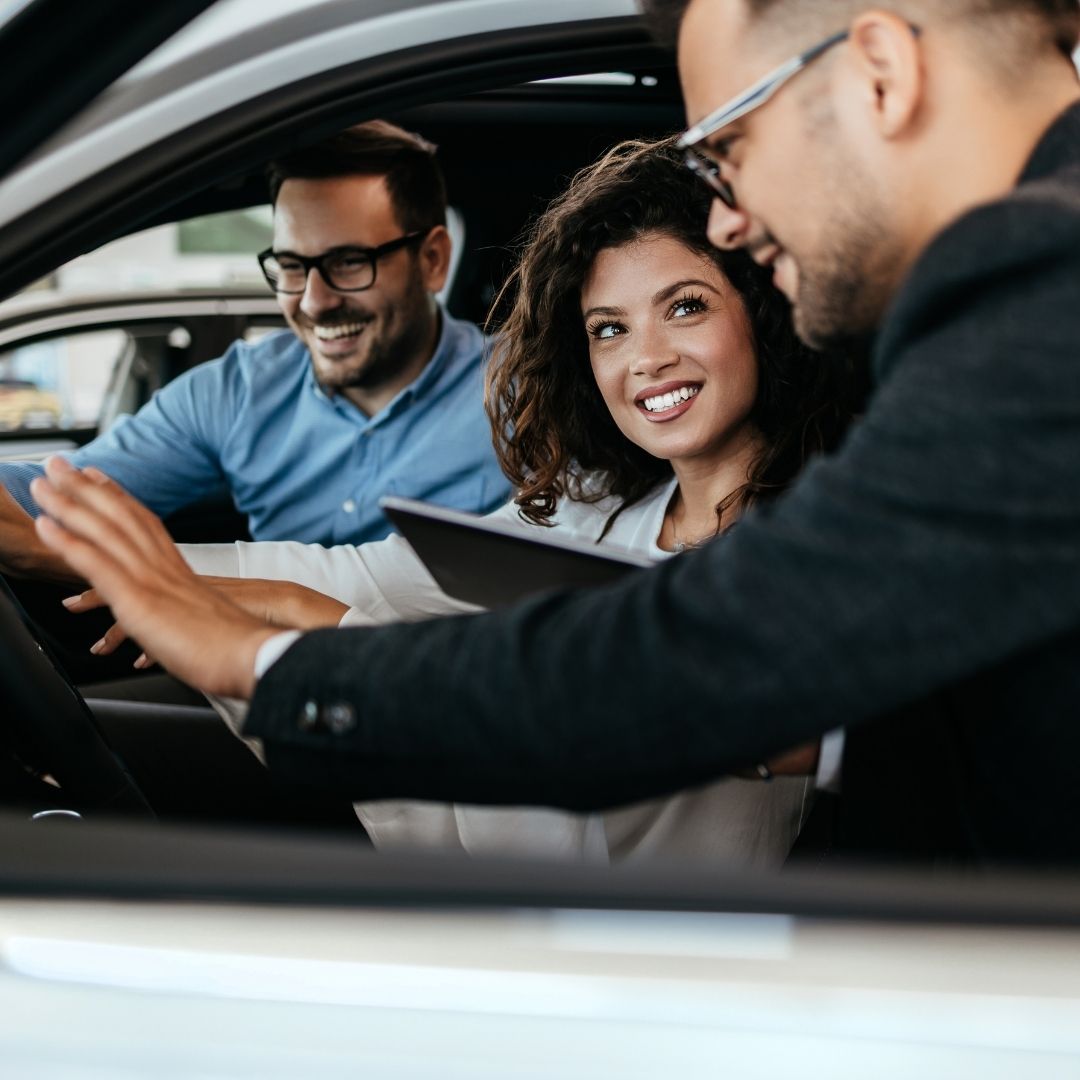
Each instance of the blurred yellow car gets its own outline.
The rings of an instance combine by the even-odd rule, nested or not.
[[[31,381],[1,379],[0,384],[0,430],[51,429],[59,427],[61,414],[60,401],[55,394],[41,389]]]

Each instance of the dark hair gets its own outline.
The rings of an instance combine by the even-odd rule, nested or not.
[[[672,46],[676,44],[681,23],[691,0],[638,0],[647,25],[654,38],[663,45]]]
[[[999,15],[1033,16],[1041,21],[1054,44],[1068,55],[1075,49],[1080,31],[1080,4],[1075,0],[934,0],[934,4],[945,14],[965,17],[973,27],[978,27],[980,17]],[[661,43],[672,45],[676,42],[680,25],[691,0],[638,0],[651,32]],[[830,6],[841,6],[817,0],[747,0],[742,0],[751,16],[758,17],[779,8],[810,10],[821,17],[828,18]],[[846,8],[853,5],[847,0]]]
[[[276,159],[267,167],[271,201],[275,204],[283,182],[288,179],[323,179],[353,176],[383,176],[398,222],[405,232],[424,231],[446,222],[446,194],[444,178],[435,156],[436,147],[418,135],[381,120],[372,120],[352,127],[312,146],[301,148]]]
[[[857,389],[851,366],[812,354],[796,339],[786,301],[772,286],[769,274],[742,252],[720,252],[704,236],[710,197],[705,185],[686,168],[672,138],[657,142],[627,141],[611,149],[597,162],[580,171],[532,227],[520,261],[496,303],[492,318],[510,304],[493,352],[486,397],[500,463],[518,491],[516,498],[522,516],[537,524],[547,523],[562,496],[593,502],[614,494],[625,508],[642,498],[671,473],[671,466],[628,440],[617,428],[592,375],[580,303],[581,287],[598,253],[654,233],[671,236],[717,265],[740,295],[754,333],[759,370],[758,392],[751,416],[765,447],[751,469],[747,483],[723,502],[717,512],[780,490],[796,475],[810,454],[833,447],[850,418]]]

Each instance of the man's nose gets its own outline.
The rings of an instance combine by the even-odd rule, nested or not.
[[[343,299],[340,293],[329,286],[318,268],[313,267],[308,274],[299,306],[301,311],[310,318],[314,320],[321,314],[341,306]]]
[[[730,208],[720,198],[715,198],[711,205],[707,228],[707,235],[710,242],[716,247],[723,250],[730,250],[746,246],[751,230],[751,219],[747,213],[739,208]]]

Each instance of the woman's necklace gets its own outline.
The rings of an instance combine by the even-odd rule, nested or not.
[[[673,553],[678,554],[683,552],[691,545],[679,538],[678,531],[674,516],[672,515],[671,521],[673,540],[672,549]]]
[[[714,537],[719,531],[719,525],[715,532],[706,535],[696,540],[684,540],[679,537],[678,527],[674,510],[670,511],[670,518],[672,534],[672,553],[678,554],[683,552],[690,548],[696,547],[706,542]]]

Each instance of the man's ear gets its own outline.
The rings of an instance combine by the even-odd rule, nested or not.
[[[908,22],[893,13],[880,11],[870,11],[860,14],[851,24],[849,40],[851,58],[855,66],[855,74],[864,89],[863,101],[871,110],[872,121],[882,136],[891,139],[906,131],[913,121],[925,90],[925,74],[918,34]]]
[[[432,293],[436,293],[444,287],[449,272],[452,242],[447,228],[441,224],[431,229],[420,246],[418,256],[425,289]]]

